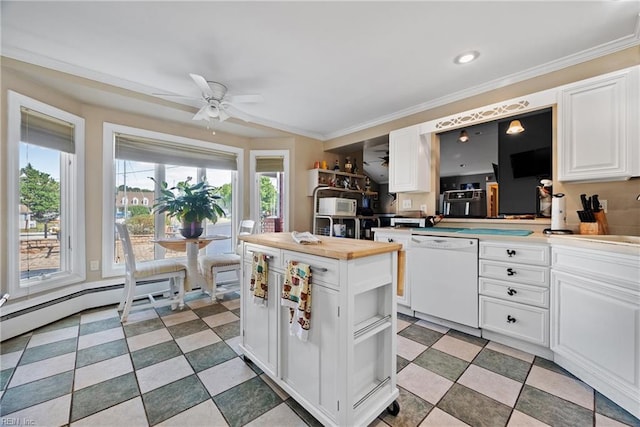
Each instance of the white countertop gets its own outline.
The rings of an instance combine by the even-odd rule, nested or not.
[[[480,234],[466,233],[462,234],[455,232],[440,231],[438,225],[427,229],[399,228],[390,227],[372,228],[372,232],[385,232],[421,235],[431,235],[451,237],[471,238],[475,238],[486,241],[492,240],[521,242],[559,244],[604,250],[621,251],[627,253],[640,253],[640,236],[598,235],[581,235],[577,234],[567,235],[548,235],[543,233],[542,230],[536,230],[532,227],[528,227],[521,223],[519,227],[480,227],[476,224],[457,224],[457,228],[483,228],[531,230],[535,232],[526,236],[521,236],[497,234]],[[441,227],[451,227],[455,224],[448,223],[439,225]]]

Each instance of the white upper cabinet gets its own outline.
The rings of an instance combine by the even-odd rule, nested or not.
[[[559,109],[558,177],[560,181],[606,181],[625,180],[640,174],[640,139],[639,82],[639,71],[637,66],[565,86],[560,90]]]
[[[420,124],[390,132],[389,139],[389,192],[431,192],[431,157],[430,153],[431,133],[420,134]]]

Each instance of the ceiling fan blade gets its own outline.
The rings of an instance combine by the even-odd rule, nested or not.
[[[201,76],[196,74],[190,73],[190,76],[206,98],[210,98],[213,97],[213,93],[207,82],[205,78]]]
[[[210,116],[209,111],[210,107],[209,105],[205,105],[193,116],[192,120],[209,120]]]
[[[262,95],[256,94],[248,94],[246,95],[236,95],[228,96],[227,99],[229,102],[236,103],[260,103],[264,101],[264,99]]]
[[[223,102],[222,104],[223,106],[232,117],[238,118],[246,122],[252,122],[252,116],[244,112],[233,105],[227,102]]]
[[[226,112],[224,108],[219,108],[219,119],[221,122],[224,121],[230,117],[230,115]]]

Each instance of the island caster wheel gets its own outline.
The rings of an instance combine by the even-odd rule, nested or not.
[[[398,402],[396,401],[398,400],[394,400],[392,404],[388,406],[387,411],[389,414],[393,416],[397,416],[400,410],[400,407]]]

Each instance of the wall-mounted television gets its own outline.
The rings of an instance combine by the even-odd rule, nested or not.
[[[536,149],[510,154],[511,166],[513,173],[513,178],[533,177],[542,178],[547,178],[551,177],[552,163],[552,151],[550,146]]]

